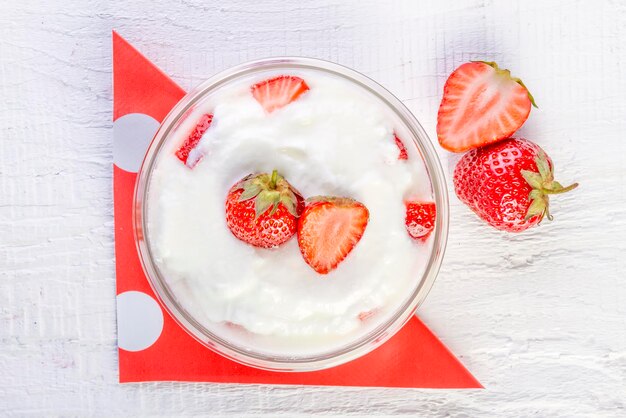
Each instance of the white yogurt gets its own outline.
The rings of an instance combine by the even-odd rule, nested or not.
[[[226,86],[206,99],[172,134],[158,155],[148,192],[147,235],[157,265],[181,305],[202,325],[236,344],[273,354],[313,354],[327,351],[348,343],[387,319],[405,302],[421,279],[431,250],[431,242],[417,243],[408,236],[404,223],[404,198],[432,200],[430,181],[420,156],[397,117],[370,93],[351,83],[320,72],[290,72],[306,80],[311,89],[286,107],[267,114],[250,93],[250,86],[259,79],[241,80]],[[295,236],[280,248],[268,250],[252,247],[236,239],[226,226],[224,208],[225,197],[230,187],[249,173],[269,172],[277,170],[306,197],[317,195],[346,196],[362,202],[369,209],[369,223],[362,238],[355,248],[335,270],[326,275],[319,275],[303,261]],[[203,113],[214,113],[213,123],[190,158],[202,154],[203,158],[191,169],[180,162],[173,154]],[[400,161],[393,137],[394,130],[404,139],[409,155],[409,161]],[[376,312],[369,320],[361,321],[358,314]]]

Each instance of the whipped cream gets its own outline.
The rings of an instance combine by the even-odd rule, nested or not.
[[[273,74],[231,82],[210,95],[191,112],[169,137],[157,156],[147,195],[147,236],[156,264],[179,302],[202,326],[236,344],[271,354],[314,354],[328,351],[353,341],[389,318],[409,297],[421,279],[431,250],[431,241],[417,242],[410,238],[405,228],[405,199],[432,200],[430,181],[419,153],[399,119],[375,96],[352,82],[317,71],[289,72],[305,79],[311,89],[286,107],[267,114],[250,93],[250,86]],[[350,197],[364,204],[369,209],[369,223],[361,240],[343,262],[327,275],[320,275],[304,262],[295,237],[277,249],[254,248],[235,238],[226,226],[224,202],[231,185],[250,173],[270,172],[276,168],[303,196],[330,195]],[[197,162],[191,169],[176,158],[174,154],[204,112],[214,114],[213,123],[188,159]],[[397,160],[399,151],[394,141],[394,131],[402,138],[408,152],[408,161]]]

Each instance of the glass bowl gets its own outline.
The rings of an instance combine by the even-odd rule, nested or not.
[[[408,109],[394,96],[380,85],[360,73],[337,64],[317,59],[294,57],[280,57],[260,60],[246,63],[217,74],[187,94],[167,115],[157,132],[148,150],[138,175],[135,192],[133,220],[136,245],[143,268],[153,290],[173,319],[200,343],[225,357],[248,366],[275,371],[312,371],[333,367],[365,355],[387,341],[411,318],[428,293],[439,271],[447,242],[449,207],[444,175],[435,150],[424,129]],[[427,264],[420,279],[412,290],[389,318],[358,338],[340,347],[313,355],[287,354],[275,355],[236,343],[210,330],[190,314],[168,284],[153,257],[146,218],[150,180],[159,152],[169,136],[207,95],[232,81],[260,73],[277,71],[316,71],[340,78],[356,85],[373,96],[392,112],[403,125],[403,138],[408,146],[415,146],[421,157],[429,177],[437,212],[434,230],[430,238],[432,245]]]

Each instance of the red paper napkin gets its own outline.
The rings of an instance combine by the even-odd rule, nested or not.
[[[382,346],[365,356],[346,364],[322,371],[293,373],[269,372],[241,365],[225,358],[204,347],[182,329],[166,312],[158,302],[142,270],[134,242],[132,224],[132,202],[136,176],[150,142],[160,123],[172,107],[184,96],[185,92],[119,35],[113,31],[114,153],[114,202],[118,321],[119,373],[120,382],[163,381],[175,381],[362,386],[433,388],[481,388],[480,384],[422,322],[415,316],[404,328]]]

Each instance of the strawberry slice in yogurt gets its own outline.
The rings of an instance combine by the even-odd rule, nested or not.
[[[190,168],[192,168],[202,159],[203,155],[198,152],[194,152],[194,150],[200,141],[202,137],[211,125],[213,118],[213,114],[204,114],[191,132],[182,144],[175,154],[177,158]]]

